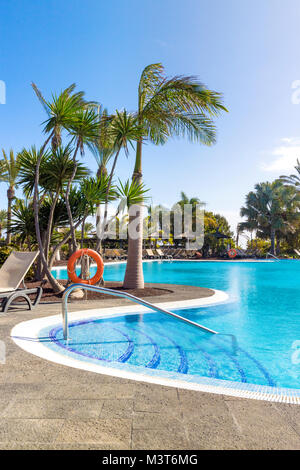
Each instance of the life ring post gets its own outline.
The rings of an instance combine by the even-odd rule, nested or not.
[[[67,268],[68,276],[70,280],[74,283],[88,284],[93,285],[99,282],[103,275],[104,269],[104,264],[102,258],[99,253],[91,249],[87,248],[85,249],[80,249],[72,254],[68,261]],[[81,279],[76,273],[76,263],[78,259],[83,256],[88,256],[92,258],[95,262],[97,266],[97,270],[94,276],[90,279]]]
[[[232,259],[236,257],[237,255],[237,250],[233,248],[231,248],[228,252],[228,256]]]

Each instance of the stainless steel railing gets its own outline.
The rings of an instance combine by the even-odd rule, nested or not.
[[[80,288],[86,290],[95,291],[110,295],[127,299],[144,306],[155,311],[171,316],[192,326],[200,329],[211,334],[217,335],[221,335],[230,336],[232,339],[232,345],[235,353],[237,348],[237,341],[235,335],[230,334],[220,333],[179,315],[164,309],[156,305],[152,304],[133,295],[126,292],[122,292],[117,290],[96,286],[78,283],[76,283],[68,287],[64,292],[62,299],[63,334],[66,341],[69,337],[68,318],[67,300],[70,294],[74,289]]]
[[[266,259],[268,259],[268,256],[272,257],[278,261],[280,261],[278,257],[277,257],[271,253],[268,252],[266,256]]]

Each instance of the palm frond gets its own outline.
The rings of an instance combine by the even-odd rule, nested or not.
[[[125,209],[125,207],[129,208],[133,205],[140,205],[146,202],[150,198],[145,194],[149,191],[144,184],[139,182],[136,180],[128,180],[123,184],[120,179],[117,189],[118,196],[122,199],[119,205],[120,212]]]
[[[171,136],[185,136],[192,141],[198,141],[206,145],[210,145],[215,142],[216,130],[212,118],[216,116],[222,111],[227,111],[222,102],[222,95],[208,89],[194,77],[188,76],[177,76],[170,78],[164,78],[162,74],[163,68],[156,69],[158,64],[153,64],[153,67],[146,68],[142,75],[141,82],[143,86],[139,90],[139,103],[140,103],[138,115],[139,122],[143,125],[147,136],[154,144],[162,144]]]

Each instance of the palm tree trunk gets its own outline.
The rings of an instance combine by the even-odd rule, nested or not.
[[[124,288],[135,289],[140,288],[144,288],[144,281],[142,259],[143,230],[143,217],[142,206],[141,206],[135,217],[129,217],[129,223],[136,223],[138,218],[139,230],[138,229],[139,237],[136,239],[131,238],[129,230],[128,232],[128,255],[125,275],[123,284]],[[140,185],[142,182],[142,142],[141,140],[137,142],[136,159],[134,171],[132,179],[136,180]]]
[[[15,196],[14,188],[13,187],[9,187],[7,191],[8,206],[7,215],[7,232],[6,243],[9,244],[11,243],[11,228],[12,208],[12,203]]]
[[[98,228],[97,227],[99,226],[101,230],[101,205],[99,204],[97,208],[96,225],[96,231],[98,238],[98,240],[96,246],[96,250],[97,252],[101,252],[102,248],[102,243],[101,232],[99,236]]]
[[[60,292],[64,290],[63,286],[52,276],[51,272],[48,267],[44,252],[43,243],[41,237],[39,222],[39,191],[38,193],[40,166],[42,156],[47,145],[54,133],[52,132],[46,140],[44,144],[40,150],[39,157],[36,164],[35,174],[34,195],[33,199],[34,217],[36,235],[40,254],[41,261],[46,275],[55,293],[56,292]]]
[[[135,216],[129,216],[129,225],[137,225],[138,229],[138,233],[141,235],[136,238],[130,236],[130,229],[128,232],[128,255],[125,276],[123,284],[123,287],[127,289],[143,289],[144,287],[143,269],[142,262],[142,245],[143,241],[142,234],[143,221],[142,212],[142,206],[137,211]]]
[[[81,227],[81,249],[83,249],[84,237],[84,229],[85,225],[86,217],[85,217],[82,222]]]
[[[108,201],[109,193],[111,186],[114,173],[121,147],[119,147],[115,156],[109,179],[106,190],[105,203],[103,222],[102,229],[100,224],[100,233],[96,247],[96,251],[100,251],[101,249],[103,236],[106,229],[107,229],[108,207]],[[98,209],[98,213],[97,217],[96,226],[101,223],[100,206],[99,204]],[[107,172],[106,168],[102,168],[101,171],[100,175],[97,177],[101,177],[101,175],[105,175]]]
[[[276,256],[280,255],[280,238],[277,234],[276,241]]]
[[[275,243],[276,231],[272,226],[271,231],[271,235],[270,233],[271,241],[271,248],[270,250],[271,254],[275,255]]]
[[[65,197],[65,201],[69,220],[71,234],[72,242],[73,248],[72,246],[73,251],[77,251],[76,235],[74,227],[74,225],[72,213],[69,201],[69,197],[72,183],[76,174],[77,170],[76,157],[80,144],[78,141],[73,156],[73,160],[74,166],[72,174],[67,186]]]
[[[52,203],[49,214],[49,218],[47,228],[45,240],[45,256],[48,264],[49,258],[49,253],[50,245],[52,230],[54,216],[54,212],[59,198],[59,191],[57,191],[53,200]]]

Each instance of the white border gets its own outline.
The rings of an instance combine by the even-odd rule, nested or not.
[[[174,262],[185,262],[206,263],[273,263],[277,260],[267,259],[237,259],[225,260],[227,259],[222,260],[198,259],[179,259],[173,258],[175,259],[143,259],[142,261],[143,263],[158,262],[162,263],[163,262],[171,263]],[[108,265],[112,265],[125,264],[127,260],[120,260],[116,261],[104,261],[104,267]],[[52,267],[51,272],[54,271],[67,270],[67,264],[62,266],[56,266]],[[94,262],[89,267],[95,267],[97,266]]]
[[[203,377],[203,383],[198,383],[172,379],[161,376],[153,376],[142,373],[133,372],[119,368],[104,367],[100,365],[75,359],[71,357],[52,350],[39,341],[38,336],[41,329],[56,325],[62,321],[61,315],[54,315],[19,323],[11,330],[11,336],[14,342],[25,351],[49,361],[71,367],[101,374],[127,379],[146,382],[165,386],[232,396],[278,402],[300,404],[300,390],[296,390],[284,388],[275,388],[267,386],[255,385]],[[70,313],[73,321],[91,318],[101,318],[119,316],[127,314],[145,313],[149,314],[153,313],[141,306],[133,305],[101,309],[101,315],[98,308]],[[188,308],[221,303],[228,300],[228,296],[224,291],[214,290],[214,294],[209,297],[198,299],[159,303],[160,307],[168,309]]]

